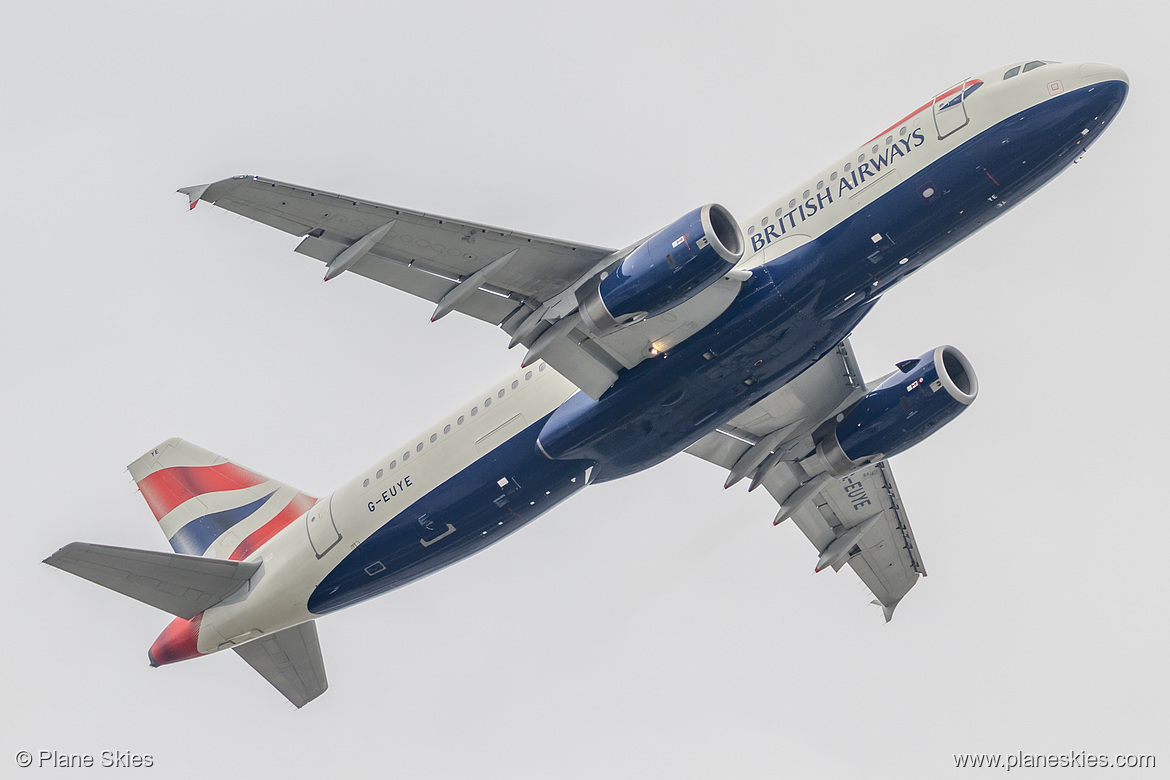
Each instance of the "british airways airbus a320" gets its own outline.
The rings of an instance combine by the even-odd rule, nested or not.
[[[887,289],[1004,213],[1076,161],[1114,119],[1128,94],[1127,77],[1112,65],[1029,61],[963,80],[741,223],[720,205],[708,204],[621,250],[576,244],[435,216],[249,176],[183,189],[193,208],[200,199],[302,238],[295,251],[326,263],[325,280],[349,271],[432,301],[435,320],[455,311],[492,323],[527,350],[519,371],[490,386],[325,497],[315,498],[177,438],[163,442],[128,467],[175,553],[72,543],[45,561],[176,615],[148,651],[154,667],[232,648],[299,708],[328,687],[314,619],[421,578],[493,544],[592,483],[629,476],[684,451],[726,469],[726,487],[743,480],[766,489],[781,506],[774,522],[795,522],[818,551],[817,569],[850,567],[872,592],[888,618],[925,569],[888,461],[950,421],[975,400],[979,387],[970,362],[953,346],[939,346],[898,364],[896,372],[868,385],[862,380],[847,337]]]

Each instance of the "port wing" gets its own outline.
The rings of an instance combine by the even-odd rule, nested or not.
[[[334,274],[341,268],[439,304],[446,302],[436,313],[437,317],[455,310],[498,326],[526,307],[530,312],[564,291],[613,250],[567,242],[430,214],[252,176],[240,176],[179,191],[189,196],[192,207],[200,200],[303,238],[295,251],[324,262]]]
[[[512,336],[509,346],[527,346],[526,365],[542,359],[595,400],[616,382],[621,372],[684,341],[710,323],[732,303],[749,274],[728,275],[672,310],[601,337],[591,331],[580,315],[575,291],[637,246],[618,251],[444,217],[253,176],[241,176],[179,190],[193,206],[203,201],[302,238],[295,251],[324,262],[326,280],[348,271],[435,303],[432,321],[454,311],[488,322]]]

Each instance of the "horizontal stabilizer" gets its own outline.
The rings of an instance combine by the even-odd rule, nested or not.
[[[255,639],[232,649],[299,709],[329,688],[314,620]]]
[[[181,618],[189,619],[220,602],[244,586],[260,566],[260,562],[248,563],[161,552],[75,542],[65,546],[43,562],[145,603]]]

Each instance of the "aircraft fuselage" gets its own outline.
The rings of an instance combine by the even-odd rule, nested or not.
[[[598,400],[593,400],[543,363],[520,369],[317,503],[306,517],[267,542],[248,560],[263,559],[265,573],[245,599],[208,608],[199,630],[198,652],[207,653],[345,607],[430,574],[507,536],[590,483],[627,476],[664,461],[789,382],[837,346],[890,287],[999,216],[1072,163],[1097,138],[1118,111],[1128,90],[1123,74],[1106,66],[1050,64],[1004,79],[1005,68],[961,82],[742,224],[750,247],[740,267],[751,271],[732,305],[698,334],[629,370]]]

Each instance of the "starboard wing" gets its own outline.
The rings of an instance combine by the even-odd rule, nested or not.
[[[888,460],[868,465],[839,480],[824,473],[809,473],[800,463],[814,448],[812,434],[820,425],[860,399],[867,391],[847,339],[796,379],[691,446],[687,452],[728,469],[727,486],[748,478],[752,489],[762,485],[781,506],[774,523],[791,519],[818,551],[817,571],[849,565],[876,597],[888,622],[901,599],[926,572]]]

